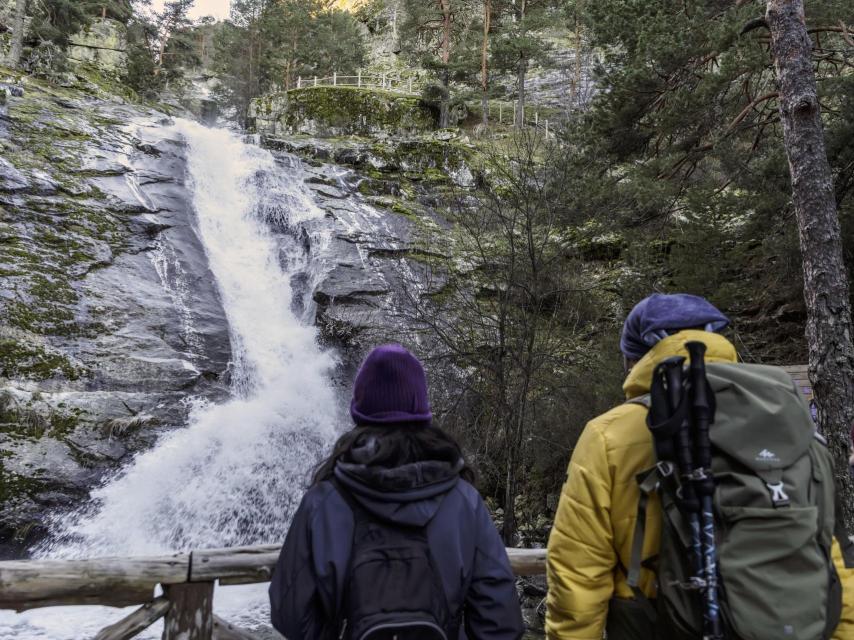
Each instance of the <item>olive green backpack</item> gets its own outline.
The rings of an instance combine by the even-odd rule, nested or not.
[[[713,456],[712,468],[716,484],[714,506],[721,609],[728,640],[825,640],[831,637],[841,614],[841,585],[831,558],[831,547],[835,532],[835,493],[831,459],[823,439],[816,433],[807,404],[788,374],[778,368],[759,365],[707,364],[707,377],[715,394],[716,414],[710,429]],[[676,506],[677,477],[664,463],[638,476],[641,494],[628,581],[637,596],[634,605],[646,620],[612,625],[609,617],[609,639],[637,638],[698,639],[703,637],[703,615],[700,592],[687,588],[691,575],[689,556],[691,534],[685,518]],[[654,492],[660,496],[663,516],[661,548],[657,558],[641,559],[648,497]],[[657,573],[658,595],[655,604],[649,603],[637,587],[642,565]],[[850,541],[841,536],[846,552],[850,552]],[[634,401],[648,406],[648,398]],[[616,628],[632,628],[628,634]]]

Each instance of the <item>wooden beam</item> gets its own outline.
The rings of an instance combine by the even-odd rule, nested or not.
[[[507,551],[511,566],[515,575],[520,576],[527,576],[542,575],[546,573],[546,549],[526,549],[508,548]]]
[[[96,635],[94,640],[129,640],[165,615],[171,604],[166,597],[161,596],[143,606],[121,620],[105,628]]]
[[[193,552],[190,571],[190,581],[206,581],[219,579],[221,585],[254,583],[269,581],[281,549],[281,545],[265,545],[259,546],[203,550]],[[507,548],[511,566],[516,574],[522,576],[546,574],[546,549],[525,549]]]
[[[260,545],[262,546],[240,547],[194,551],[191,555],[190,582],[219,580],[221,585],[245,584],[269,581],[282,545]]]
[[[213,640],[261,640],[261,636],[235,626],[229,623],[218,616],[214,615],[213,620],[214,627],[213,634]]]
[[[95,604],[120,607],[149,602],[153,598],[155,585],[186,582],[189,574],[189,554],[175,554],[170,556],[129,558],[99,558],[84,560],[29,560],[0,562],[0,609],[14,609],[18,611],[45,606]]]
[[[170,600],[170,607],[166,615],[162,640],[212,640],[214,626],[212,609],[214,586],[213,582],[189,583],[168,585],[164,588],[165,596]]]
[[[203,550],[169,556],[128,558],[98,558],[86,560],[33,560],[0,562],[0,609],[24,610],[43,606],[95,604],[120,607],[151,602],[156,584],[169,585],[189,582],[204,583],[220,580],[221,585],[269,582],[280,551],[280,545],[259,545],[261,546]],[[544,574],[546,569],[546,551],[542,549],[507,549],[511,566],[516,574],[522,576]]]

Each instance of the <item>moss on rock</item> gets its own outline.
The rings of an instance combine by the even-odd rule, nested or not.
[[[332,137],[347,135],[369,136],[384,133],[394,135],[407,135],[427,132],[436,128],[437,118],[433,108],[416,97],[389,92],[351,87],[334,87],[322,86],[288,91],[286,98],[277,96],[264,96],[254,101],[253,112],[259,132],[265,134],[287,133]]]

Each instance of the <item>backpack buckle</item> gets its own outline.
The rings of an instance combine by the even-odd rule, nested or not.
[[[788,496],[785,492],[783,482],[777,482],[775,483],[765,483],[771,494],[771,499],[772,503],[775,508],[783,507],[787,507],[791,504]]]
[[[656,467],[658,471],[660,479],[667,478],[673,475],[675,470],[673,463],[666,461],[660,461],[656,463]]]

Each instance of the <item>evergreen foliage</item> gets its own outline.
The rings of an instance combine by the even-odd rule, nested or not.
[[[775,362],[805,361],[805,344],[792,345],[790,338],[800,334],[805,319],[799,258],[788,168],[782,143],[774,72],[764,27],[741,33],[759,17],[754,3],[710,3],[697,0],[676,4],[661,0],[609,0],[585,5],[586,36],[604,56],[592,110],[567,134],[578,155],[567,159],[584,175],[590,214],[597,223],[596,232],[620,230],[633,240],[625,256],[633,274],[619,283],[629,303],[653,289],[686,290],[705,295],[733,313],[740,349],[745,359]],[[836,25],[852,19],[850,5],[836,0],[818,0],[809,4],[807,17],[816,42],[814,54],[830,160],[833,169],[848,258],[854,248],[850,219],[854,210],[850,196],[854,172],[851,149],[854,94],[850,44]]]
[[[222,75],[224,99],[244,118],[251,99],[264,93],[294,87],[298,78],[321,77],[335,73],[353,76],[364,61],[365,47],[358,23],[352,14],[328,7],[328,3],[317,0],[236,0],[232,3],[231,18],[218,32],[215,39],[215,69]]]

